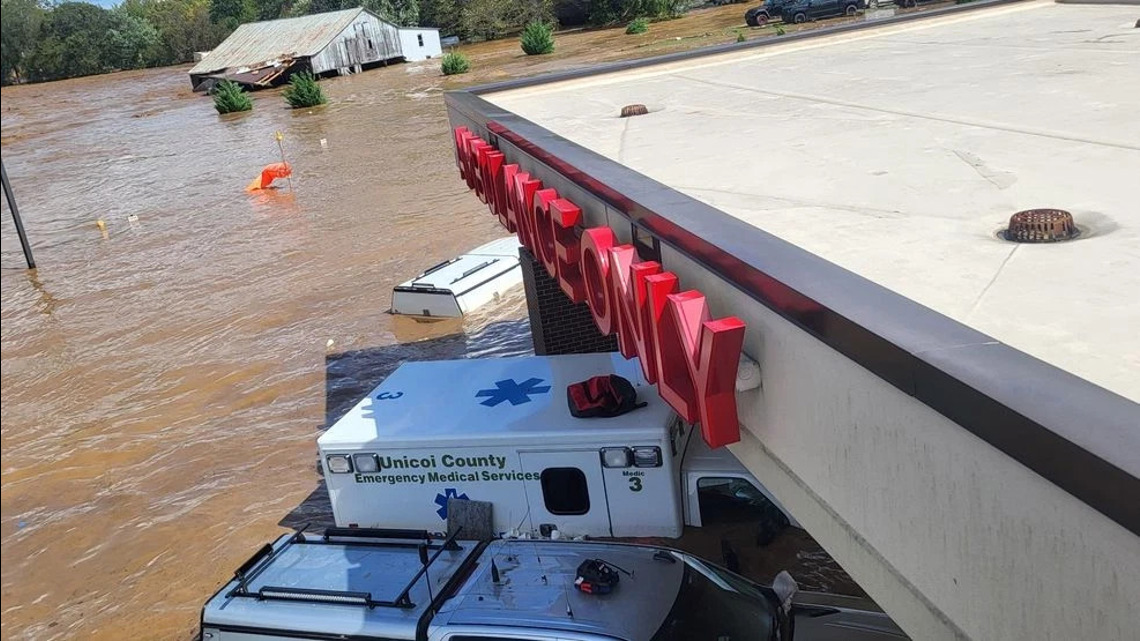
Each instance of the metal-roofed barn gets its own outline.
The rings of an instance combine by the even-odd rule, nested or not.
[[[419,61],[442,55],[438,30],[429,28],[399,27],[363,8],[357,8],[283,19],[243,24],[189,71],[192,87],[197,91],[209,90],[219,79],[230,79],[250,87],[266,87],[285,82],[293,71],[309,70],[318,75],[357,73],[365,68],[396,61]]]

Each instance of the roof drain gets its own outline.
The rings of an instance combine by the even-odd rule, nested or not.
[[[647,107],[643,104],[632,104],[623,107],[621,110],[620,117],[624,118],[633,116],[644,115],[648,113]]]
[[[1017,212],[1011,216],[1008,228],[1001,234],[1006,240],[1022,243],[1046,243],[1066,241],[1076,238],[1080,232],[1071,215],[1068,211],[1053,209],[1031,209]]]

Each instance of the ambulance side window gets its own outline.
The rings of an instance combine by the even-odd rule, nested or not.
[[[579,515],[586,514],[590,509],[589,492],[585,475],[580,469],[571,467],[546,468],[541,472],[540,481],[546,510],[551,514],[558,515]]]

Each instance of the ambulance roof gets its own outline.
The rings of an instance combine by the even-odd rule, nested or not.
[[[402,365],[318,439],[321,448],[351,447],[380,444],[388,447],[521,445],[526,444],[560,445],[611,439],[659,438],[671,418],[671,410],[642,376],[638,359],[626,360],[619,353],[537,357],[525,357],[413,362]],[[648,406],[615,418],[576,419],[570,415],[564,389],[569,385],[595,376],[613,373],[623,376],[637,387],[639,401],[648,402]]]

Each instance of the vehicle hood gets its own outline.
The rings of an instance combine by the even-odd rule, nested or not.
[[[795,611],[795,639],[805,641],[897,641],[908,638],[902,630],[885,614],[871,611],[834,608],[834,609],[810,611]]]

